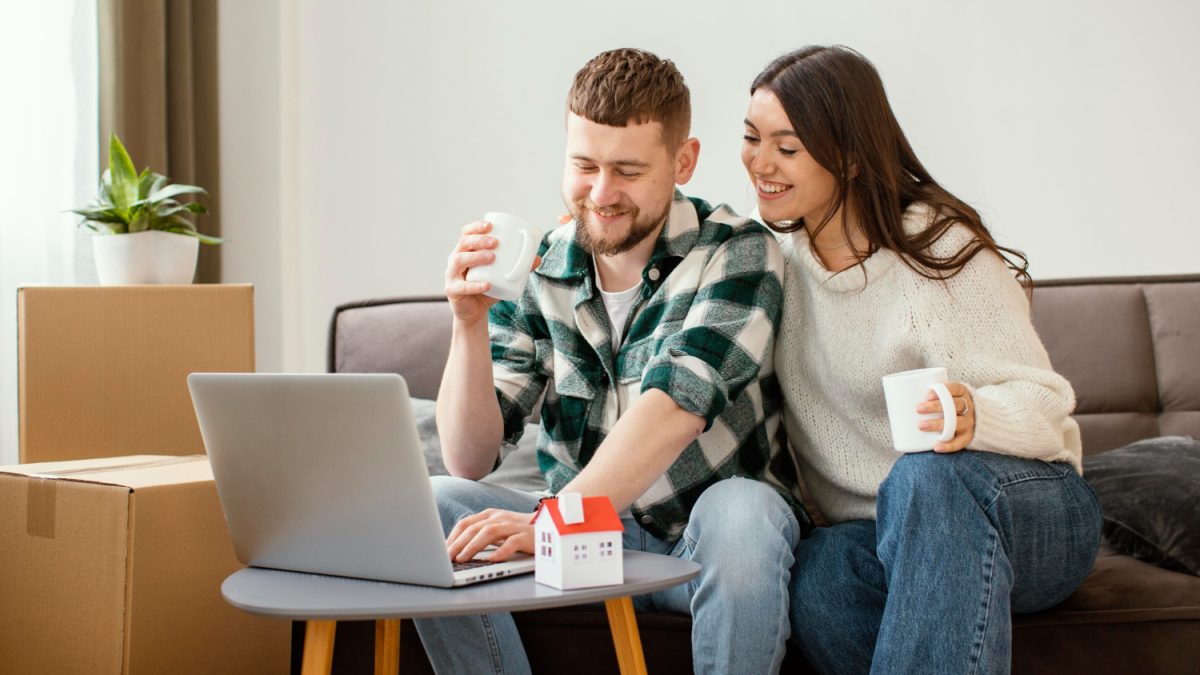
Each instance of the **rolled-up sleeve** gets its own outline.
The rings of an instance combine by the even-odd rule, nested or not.
[[[489,313],[489,329],[494,383],[504,422],[504,439],[508,444],[519,441],[525,429],[526,419],[532,415],[548,379],[544,355],[539,355],[536,327],[541,323],[540,316],[531,316],[524,308],[524,303],[506,301],[494,304]]]
[[[701,272],[694,298],[680,328],[665,338],[647,364],[642,381],[642,392],[657,388],[670,396],[681,408],[705,419],[705,431],[745,386],[756,379],[764,367],[769,367],[774,337],[781,313],[783,261],[777,243],[767,231],[758,226],[736,229],[730,238],[713,249]]]

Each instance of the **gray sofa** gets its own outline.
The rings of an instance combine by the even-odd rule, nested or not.
[[[1056,368],[1074,384],[1078,399],[1076,417],[1082,429],[1085,455],[1102,453],[1138,439],[1163,435],[1189,435],[1200,439],[1200,277],[1194,276],[1068,280],[1040,282],[1033,295],[1033,319]],[[1200,671],[1200,578],[1151,566],[1105,546],[1085,584],[1061,605],[1041,613],[1016,617],[1014,624],[1013,667],[1014,673],[1176,673]],[[450,314],[441,297],[413,297],[350,303],[334,312],[329,338],[329,370],[333,372],[396,372],[405,376],[414,396],[435,399],[448,348]],[[603,609],[599,606],[519,614],[516,618],[536,672],[613,673],[616,663]],[[690,666],[689,618],[675,615],[638,615],[650,672],[686,672]],[[335,673],[371,672],[373,626],[339,625]],[[403,673],[431,672],[410,625],[405,626],[401,651]],[[796,654],[789,654],[783,672],[808,672]]]

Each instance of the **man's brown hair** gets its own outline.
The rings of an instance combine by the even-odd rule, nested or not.
[[[690,128],[690,94],[683,77],[673,63],[646,51],[630,48],[623,48],[603,52],[592,59],[577,72],[567,99],[567,106],[570,112],[596,123],[618,127],[655,121],[663,126],[663,142],[673,151],[687,139]]]

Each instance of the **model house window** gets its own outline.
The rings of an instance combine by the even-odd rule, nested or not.
[[[4,62],[4,105],[0,107],[0,128],[7,130],[6,155],[15,160],[0,172],[6,198],[4,221],[0,226],[0,362],[0,464],[17,463],[16,286],[25,284],[94,282],[90,238],[75,226],[79,218],[64,211],[87,203],[95,193],[99,174],[97,17],[96,1],[62,0],[55,2],[0,2],[0,62]]]
[[[573,547],[573,560],[585,561],[589,559],[589,548],[588,544],[575,544]]]

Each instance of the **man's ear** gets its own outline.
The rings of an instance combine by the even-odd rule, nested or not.
[[[675,161],[675,184],[683,185],[689,182],[696,168],[701,144],[697,138],[691,137],[684,141],[676,152]]]

